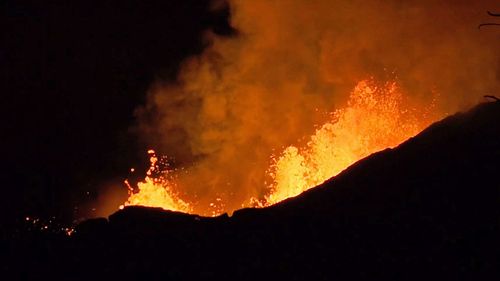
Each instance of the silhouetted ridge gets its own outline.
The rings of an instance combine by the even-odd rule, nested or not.
[[[499,278],[500,222],[500,102],[489,102],[477,106],[471,110],[448,117],[432,125],[419,134],[395,148],[376,153],[358,162],[325,183],[300,195],[268,208],[239,210],[231,217],[208,218],[144,207],[128,207],[113,214],[108,220],[100,219],[84,222],[79,225],[74,236],[49,239],[32,238],[17,243],[11,249],[11,262],[4,266],[10,273],[18,274],[18,269],[29,278],[41,278],[45,273],[56,279],[87,280],[96,276],[116,279],[231,280],[332,280],[342,278],[380,280],[421,280],[425,278],[449,280],[462,279],[482,280]]]

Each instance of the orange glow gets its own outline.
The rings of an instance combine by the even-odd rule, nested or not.
[[[378,83],[371,79],[359,82],[350,95],[346,106],[332,112],[328,121],[318,128],[303,147],[287,146],[279,156],[271,156],[270,167],[267,172],[272,179],[271,184],[262,183],[264,190],[263,195],[250,195],[241,207],[265,207],[297,195],[315,186],[336,175],[351,164],[375,152],[396,146],[419,132],[438,117],[430,115],[433,105],[416,107],[409,104],[396,82]],[[136,192],[129,186],[129,197],[125,205],[139,205],[159,207],[170,210],[194,213],[193,209],[201,215],[214,216],[235,210],[226,208],[226,202],[216,194],[205,195],[216,199],[205,206],[200,206],[198,200],[177,192],[186,190],[181,188],[173,175],[176,170],[159,169],[158,158],[153,150],[149,150],[151,165],[143,182],[138,183]]]
[[[274,181],[272,185],[270,194],[265,197],[265,205],[271,205],[290,197],[295,196],[310,188],[318,185],[337,174],[355,162],[375,152],[396,146],[419,132],[433,121],[428,115],[432,105],[425,110],[419,110],[410,107],[406,104],[401,90],[395,82],[389,82],[379,86],[372,80],[364,80],[359,82],[350,96],[347,107],[334,111],[331,116],[331,120],[318,128],[305,147],[299,148],[292,146],[287,147],[281,155],[275,159],[271,171]]]
[[[159,207],[170,210],[185,212],[189,213],[191,209],[190,205],[178,197],[173,188],[176,185],[170,176],[170,172],[167,168],[163,171],[159,171],[158,160],[154,150],[149,150],[150,158],[150,167],[147,172],[144,181],[138,183],[138,191],[134,192],[127,180],[125,183],[129,189],[129,195],[128,199],[124,204],[125,206],[130,205],[138,205],[154,207]],[[121,205],[119,209],[123,209]]]
[[[231,36],[221,36],[209,29],[203,35],[205,50],[182,61],[174,80],[158,78],[151,84],[144,104],[137,108],[137,135],[143,144],[168,157],[171,166],[149,174],[139,186],[134,186],[127,204],[155,206],[209,216],[248,207],[264,207],[298,194],[337,174],[359,159],[379,150],[396,146],[448,112],[456,112],[477,103],[478,93],[498,92],[499,86],[497,68],[491,63],[499,60],[496,33],[480,32],[473,28],[485,17],[476,12],[491,8],[491,0],[480,0],[458,5],[444,5],[438,1],[377,1],[295,0],[279,1],[257,0],[229,0],[229,24],[236,32]],[[438,100],[432,101],[435,92],[443,94]]]

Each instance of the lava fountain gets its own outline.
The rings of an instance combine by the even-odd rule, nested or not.
[[[477,25],[484,20],[485,11],[492,8],[492,0],[464,1],[451,5],[438,1],[384,1],[290,0],[286,1],[258,0],[253,1],[229,0],[216,3],[228,3],[230,11],[229,23],[237,32],[229,36],[221,36],[208,31],[203,35],[207,46],[201,53],[185,59],[180,66],[175,81],[156,80],[150,87],[145,104],[137,109],[136,131],[145,148],[155,148],[150,153],[151,166],[144,180],[135,186],[129,186],[129,196],[124,205],[144,205],[208,216],[212,216],[246,207],[265,207],[297,195],[336,175],[353,163],[375,152],[396,146],[450,112],[464,109],[477,102],[477,98],[486,93],[496,92],[500,84],[498,69],[491,63],[498,62],[497,34],[477,31]]]
[[[262,183],[265,189],[264,196],[250,196],[241,207],[266,207],[297,195],[317,185],[334,176],[355,162],[377,151],[396,146],[420,131],[437,118],[433,111],[433,103],[423,107],[412,107],[395,81],[381,83],[368,79],[359,82],[351,93],[346,106],[332,112],[329,120],[318,128],[304,147],[288,146],[279,155],[270,155],[270,167],[266,172],[272,180],[270,184]],[[176,171],[168,168],[168,158],[163,157],[164,165],[158,165],[159,160],[154,151],[149,150],[151,164],[144,181],[139,182],[136,191],[129,184],[129,197],[124,205],[138,205],[160,207],[165,209],[190,213],[196,209],[198,214],[212,216],[234,211],[224,208],[224,202],[219,197],[205,206],[196,206],[196,201],[190,198],[185,198],[177,191],[179,186],[175,176]]]

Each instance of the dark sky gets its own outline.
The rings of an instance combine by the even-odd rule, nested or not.
[[[2,91],[1,142],[2,168],[0,184],[2,191],[1,217],[11,219],[28,214],[44,217],[55,215],[63,220],[70,220],[74,206],[97,195],[99,183],[112,179],[122,180],[130,167],[144,164],[145,151],[130,129],[134,123],[134,109],[144,102],[148,87],[155,78],[173,79],[180,61],[187,56],[200,52],[204,48],[200,36],[202,31],[211,28],[217,33],[227,35],[231,33],[227,21],[228,11],[209,12],[208,1],[193,0],[159,1],[8,1],[2,5],[5,11],[4,44],[0,53],[2,84],[6,86]]]

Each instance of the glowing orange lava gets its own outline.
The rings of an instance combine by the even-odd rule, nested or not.
[[[394,147],[422,130],[438,117],[430,114],[433,109],[433,104],[418,108],[409,104],[396,82],[377,83],[372,79],[367,79],[359,82],[350,95],[346,106],[331,113],[330,120],[318,128],[304,147],[288,146],[279,156],[271,156],[271,163],[268,172],[273,180],[271,184],[267,186],[263,183],[264,195],[249,196],[248,201],[241,207],[265,207],[297,195],[317,185],[334,176],[355,162],[373,153],[386,148]],[[139,182],[136,193],[129,185],[130,194],[124,205],[139,205],[159,207],[170,210],[191,213],[196,200],[182,198],[182,194],[176,192],[176,181],[171,175],[171,170],[165,169],[159,172],[158,158],[151,149],[150,154],[151,166],[143,182]],[[207,210],[200,215],[214,216],[226,212],[235,211],[224,209],[224,203],[219,198],[204,208],[197,208]]]
[[[294,146],[287,147],[281,155],[274,160],[271,170],[274,181],[271,187],[271,192],[266,196],[264,205],[271,205],[290,197],[295,196],[310,188],[318,185],[339,173],[353,163],[375,152],[388,148],[394,147],[416,134],[432,122],[428,112],[432,106],[420,111],[407,105],[401,91],[394,81],[378,86],[373,80],[364,80],[359,82],[350,96],[347,107],[333,111],[331,120],[318,129],[304,148],[298,148]]]
[[[138,191],[134,192],[132,187],[129,185],[128,181],[124,181],[129,190],[129,196],[124,205],[137,205],[155,207],[160,207],[169,210],[179,211],[188,213],[192,210],[189,204],[183,201],[175,192],[173,188],[175,184],[173,180],[170,176],[170,170],[166,169],[159,171],[158,158],[153,150],[149,150],[150,158],[150,166],[144,181],[138,183]],[[124,206],[120,206],[121,209]]]

